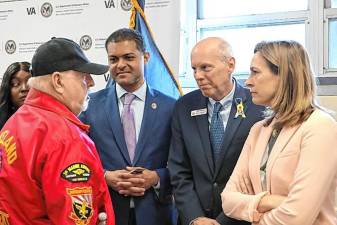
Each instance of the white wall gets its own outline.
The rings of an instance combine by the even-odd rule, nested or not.
[[[104,48],[105,39],[116,29],[129,26],[130,7],[131,1],[121,0],[50,0],[0,1],[0,78],[10,63],[17,61],[30,61],[34,52],[39,45],[53,37],[66,37],[80,43],[84,36],[87,35],[86,41],[91,40],[87,46],[82,46],[89,59],[98,63],[107,64],[106,52]],[[180,0],[146,0],[145,13],[147,17],[158,47],[175,73],[178,74],[179,62],[179,43],[180,21],[179,12]],[[105,87],[105,81],[103,76],[95,76],[96,86],[95,90]],[[10,48],[8,44],[11,39],[15,44],[16,48]],[[49,5],[45,4],[48,1]]]

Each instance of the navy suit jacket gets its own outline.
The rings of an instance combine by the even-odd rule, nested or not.
[[[121,122],[116,93],[115,84],[107,88],[92,94],[89,103],[88,109],[80,115],[80,119],[85,123],[90,125],[89,135],[95,143],[105,170],[116,170],[123,169],[127,166],[137,166],[144,167],[151,170],[156,170],[160,178],[160,188],[157,194],[153,188],[148,189],[143,197],[134,197],[137,225],[153,225],[164,224],[170,225],[174,223],[172,220],[172,193],[167,166],[168,155],[171,135],[170,124],[175,100],[153,89],[147,87],[146,97],[143,117],[140,131],[136,147],[134,160],[133,164],[131,163],[125,141]],[[128,223],[130,204],[130,197],[125,197],[109,187],[115,212],[116,220],[116,225],[127,225]]]
[[[219,158],[214,163],[210,140],[208,116],[207,112],[202,115],[191,116],[191,111],[202,109],[207,109],[208,98],[203,96],[200,90],[194,91],[184,96],[177,101],[173,114],[172,125],[172,138],[168,166],[171,176],[171,182],[173,186],[176,204],[179,214],[180,222],[184,225],[188,225],[193,219],[204,216],[215,219],[222,225],[227,225],[250,224],[245,222],[232,219],[225,216],[222,210],[220,194],[224,188],[234,168],[250,129],[253,124],[262,119],[262,112],[264,108],[253,104],[248,90],[236,84],[233,103],[227,124]],[[243,102],[246,118],[239,117],[235,119],[236,109],[235,98],[241,98]]]

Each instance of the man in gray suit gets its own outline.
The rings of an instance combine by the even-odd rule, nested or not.
[[[238,84],[232,76],[235,66],[235,60],[232,54],[231,46],[221,38],[212,37],[203,40],[196,44],[191,53],[191,64],[199,89],[184,96],[176,102],[172,120],[172,135],[168,166],[174,190],[175,199],[181,225],[242,225],[247,223],[226,217],[222,211],[220,195],[233,170],[251,126],[256,122],[262,119],[262,112],[264,108],[252,104],[250,92]]]

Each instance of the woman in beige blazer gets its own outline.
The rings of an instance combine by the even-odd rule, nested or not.
[[[337,181],[337,126],[335,120],[322,109],[315,101],[315,82],[306,50],[299,43],[292,41],[274,41],[272,42],[260,42],[255,48],[250,70],[252,71],[246,83],[250,89],[254,103],[267,106],[266,119],[257,123],[252,127],[234,171],[222,194],[222,204],[225,214],[234,218],[249,221],[253,224],[266,225],[336,225],[335,196]]]

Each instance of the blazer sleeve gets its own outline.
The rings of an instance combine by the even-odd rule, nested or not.
[[[176,206],[179,212],[179,216],[182,222],[182,225],[186,225],[190,223],[194,218],[205,216],[198,196],[195,190],[193,179],[192,170],[188,154],[187,154],[180,123],[179,118],[180,120],[177,107],[176,107],[173,114],[172,127],[172,136],[169,155],[168,166],[171,178],[171,182],[173,186]]]
[[[332,187],[334,182],[336,182],[337,160],[337,153],[336,149],[337,143],[337,127],[336,123],[332,118],[322,117],[321,116],[310,121],[307,121],[303,129],[300,153],[298,164],[294,174],[294,178],[289,187],[289,193],[285,201],[278,207],[264,214],[261,218],[259,224],[263,225],[284,224],[292,225],[313,224],[322,208],[323,202],[329,198],[333,201],[335,189],[337,187]]]
[[[258,131],[258,126],[261,126],[261,122],[253,126],[248,136],[236,165],[230,178],[226,185],[226,186],[221,195],[222,201],[222,205],[224,213],[228,216],[236,219],[243,220],[251,222],[258,222],[262,214],[261,214],[256,210],[261,198],[268,192],[262,192],[255,195],[243,194],[239,187],[239,181],[242,176],[249,177],[249,171],[248,169],[251,151],[252,142],[256,139]]]
[[[161,168],[154,170],[156,171],[158,175],[160,180],[159,182],[160,186],[159,189],[155,189],[156,194],[158,198],[158,201],[162,203],[168,203],[172,202],[172,190],[170,182],[169,173],[167,168]]]

